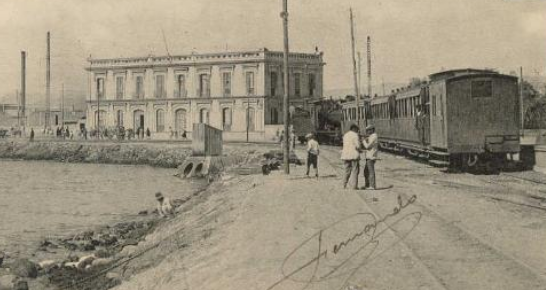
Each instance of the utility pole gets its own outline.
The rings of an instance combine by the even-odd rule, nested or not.
[[[281,16],[283,19],[284,52],[283,64],[284,68],[284,89],[283,108],[284,116],[283,114],[284,128],[284,146],[283,159],[285,175],[290,173],[289,156],[290,152],[289,131],[289,68],[288,69],[289,61],[289,48],[288,25],[288,0],[283,0],[283,10]]]
[[[250,95],[247,91],[247,100],[246,117],[246,142],[249,143],[249,131],[250,111],[249,112],[250,106]]]
[[[361,77],[361,55],[360,51],[357,52],[358,62],[358,83],[360,87],[362,86]]]
[[[103,89],[99,87],[99,83],[97,83],[96,92],[97,90],[97,122],[96,126],[97,130],[97,139],[100,139],[101,132],[100,129],[100,98],[103,91],[100,91]],[[104,84],[103,82],[103,86],[104,88]],[[143,127],[142,130],[144,130]]]
[[[523,96],[524,88],[523,89],[524,84],[523,73],[523,69],[524,68],[520,67],[520,90],[519,95],[520,103],[520,120],[522,132],[524,132],[524,106],[523,102],[524,100]]]
[[[45,122],[45,126],[47,129],[50,125],[50,116],[51,112],[50,101],[51,79],[51,73],[50,68],[51,64],[50,49],[50,32],[47,32],[47,42],[46,63],[46,105]]]
[[[371,99],[372,97],[372,73],[371,68],[372,70],[372,66],[371,61],[372,63],[371,56],[371,40],[370,36],[367,36],[367,67],[368,85],[367,83],[368,89],[368,95]]]
[[[20,117],[17,118],[19,119],[23,119],[22,123],[23,127],[26,126],[25,117],[26,95],[26,53],[25,51],[21,51],[21,94],[19,100],[19,105]],[[20,130],[21,125],[21,121],[19,120],[18,119],[18,124]],[[19,117],[19,112],[18,115]]]
[[[355,98],[355,103],[357,110],[357,115],[356,113],[357,121],[357,125],[360,126],[360,118],[359,97],[359,88],[357,74],[357,66],[355,52],[354,26],[352,7],[350,10],[351,39],[352,49],[353,71],[354,82]]]

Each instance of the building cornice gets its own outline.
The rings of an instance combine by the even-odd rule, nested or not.
[[[128,104],[139,103],[143,104],[145,103],[170,102],[199,102],[217,100],[225,100],[225,101],[241,99],[247,100],[248,99],[263,99],[267,96],[236,96],[226,97],[221,96],[217,97],[195,98],[161,98],[133,99],[111,100],[101,100],[98,103],[97,100],[86,100],[87,104],[96,105],[99,103],[102,105],[111,104],[123,104],[130,103]]]
[[[123,58],[97,59],[88,58],[88,61],[90,65],[84,69],[88,71],[101,71],[107,69],[129,69],[167,67],[186,66],[221,65],[246,64],[269,62],[282,62],[283,56],[282,52],[271,51],[265,49],[257,51],[227,52],[183,55],[171,56],[156,56]],[[291,63],[295,63],[308,64],[313,63],[319,65],[325,65],[322,59],[323,53],[290,53],[289,56]]]

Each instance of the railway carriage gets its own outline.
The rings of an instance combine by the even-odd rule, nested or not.
[[[430,75],[428,82],[402,89],[389,96],[376,97],[362,105],[360,110],[370,110],[366,115],[366,124],[374,124],[379,135],[381,148],[407,153],[414,156],[449,160],[451,165],[464,168],[482,166],[494,168],[505,159],[508,153],[516,153],[520,151],[519,138],[520,110],[517,78],[490,70],[465,69],[446,71]],[[344,104],[344,132],[352,122],[352,110],[357,111],[354,103]]]

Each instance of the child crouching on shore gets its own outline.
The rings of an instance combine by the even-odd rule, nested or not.
[[[155,195],[157,202],[157,210],[159,215],[164,218],[174,216],[175,211],[169,199],[169,198],[164,197],[161,192],[157,192]]]

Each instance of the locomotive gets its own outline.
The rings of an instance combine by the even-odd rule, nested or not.
[[[510,154],[520,152],[519,134],[520,126],[520,100],[518,96],[518,78],[491,70],[471,69],[461,69],[440,72],[430,75],[429,80],[400,89],[390,95],[364,100],[357,110],[355,102],[345,103],[342,108],[343,132],[347,131],[350,125],[360,120],[359,126],[374,124],[379,137],[380,148],[430,159],[439,159],[449,161],[450,166],[465,169],[485,167],[487,171],[498,169]]]

